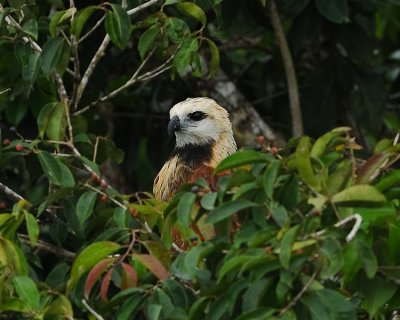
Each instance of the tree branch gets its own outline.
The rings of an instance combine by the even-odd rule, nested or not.
[[[7,197],[14,201],[26,200],[23,197],[8,187],[0,182],[0,191],[7,195]]]
[[[299,136],[303,134],[303,127],[302,116],[297,79],[293,61],[289,48],[276,6],[275,1],[271,0],[270,3],[270,15],[271,23],[275,33],[277,43],[279,47],[281,54],[285,71],[287,82],[290,108],[292,119],[292,132],[294,136]]]
[[[76,110],[79,103],[89,80],[102,56],[104,56],[106,50],[111,40],[108,33],[103,40],[103,41],[96,52],[88,66],[81,80],[77,90],[76,98],[74,104],[74,109]],[[161,1],[159,0],[149,0],[141,5],[128,11],[127,10],[128,15],[132,15]]]
[[[293,306],[297,304],[297,303],[305,293],[311,285],[315,278],[317,274],[316,270],[298,294],[289,302],[287,306],[282,309],[279,313],[279,317],[280,317],[285,313],[290,310]]]
[[[162,64],[150,71],[143,74],[144,75],[138,76],[138,75],[154,52],[154,49],[146,58],[141,64],[129,80],[125,84],[106,95],[92,102],[88,105],[73,114],[75,116],[82,114],[98,104],[106,101],[112,98],[125,89],[141,81],[148,80],[157,76],[171,68],[172,67],[167,65],[171,62],[174,57],[174,54],[170,57]]]
[[[39,251],[43,251],[51,253],[56,255],[67,260],[74,260],[76,256],[76,254],[75,253],[70,251],[51,244],[46,242],[42,240],[38,240],[36,244],[33,247],[37,248]],[[32,246],[30,241],[28,235],[22,234],[17,234],[20,239],[22,243]]]

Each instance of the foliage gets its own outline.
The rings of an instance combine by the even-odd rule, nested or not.
[[[277,2],[301,84],[302,109],[308,136],[293,139],[283,151],[259,139],[259,151],[244,149],[221,163],[215,173],[232,171],[220,179],[217,190],[210,190],[203,180],[186,188],[168,203],[157,201],[147,192],[126,193],[126,182],[119,183],[113,163],[123,164],[135,191],[148,186],[170,143],[159,140],[164,127],[145,118],[160,115],[176,101],[212,87],[220,64],[250,98],[257,99],[260,113],[266,112],[284,128],[290,127],[285,83],[278,50],[268,18],[267,1],[154,1],[117,1],[85,4],[82,0],[68,6],[61,1],[0,1],[0,110],[2,118],[0,143],[0,316],[6,318],[55,319],[89,318],[144,319],[261,319],[382,318],[397,310],[400,254],[399,195],[399,170],[392,165],[399,157],[397,139],[379,139],[381,132],[391,137],[400,127],[393,110],[385,110],[387,91],[396,89],[398,71],[396,15],[400,12],[396,1],[288,0]],[[347,127],[339,127],[320,136],[327,129],[343,123],[356,123],[354,132],[368,148],[361,152]],[[146,115],[130,122],[125,119],[137,113]]]
[[[204,181],[188,186],[169,203],[160,202],[146,194],[137,194],[129,199],[92,177],[85,181],[69,163],[47,152],[35,149],[17,157],[28,157],[28,153],[39,158],[43,170],[49,176],[52,193],[44,203],[32,204],[22,200],[15,204],[12,211],[0,215],[2,284],[1,309],[4,315],[18,314],[32,318],[55,319],[81,317],[90,310],[105,318],[126,319],[273,319],[279,317],[290,319],[355,319],[362,314],[371,318],[378,318],[396,311],[398,298],[399,227],[398,170],[390,167],[399,157],[399,145],[390,146],[364,161],[353,157],[357,146],[349,134],[349,128],[338,128],[314,140],[304,137],[290,143],[291,149],[279,151],[263,144],[262,151],[242,150],[223,161],[215,172],[231,170],[231,175],[220,178],[217,190],[211,191]],[[39,236],[77,254],[68,255],[63,252],[35,254],[35,247],[40,248]],[[3,157],[15,156],[14,146],[3,147]]]

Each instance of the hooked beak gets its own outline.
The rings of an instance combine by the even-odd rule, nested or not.
[[[179,131],[181,128],[180,120],[179,120],[178,116],[175,116],[169,121],[168,126],[168,134],[171,135],[177,131]]]

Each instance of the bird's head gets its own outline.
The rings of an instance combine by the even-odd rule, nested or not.
[[[200,145],[216,142],[223,137],[233,140],[232,126],[229,117],[228,113],[224,108],[220,106],[213,100],[209,98],[199,97],[201,98],[189,98],[173,106],[170,111],[170,120],[168,126],[169,135],[175,133],[177,147],[182,147],[189,144]]]

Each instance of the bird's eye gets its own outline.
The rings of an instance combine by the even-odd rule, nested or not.
[[[197,111],[189,114],[189,118],[194,121],[199,121],[205,118],[206,118],[206,114],[205,113],[200,111]]]

